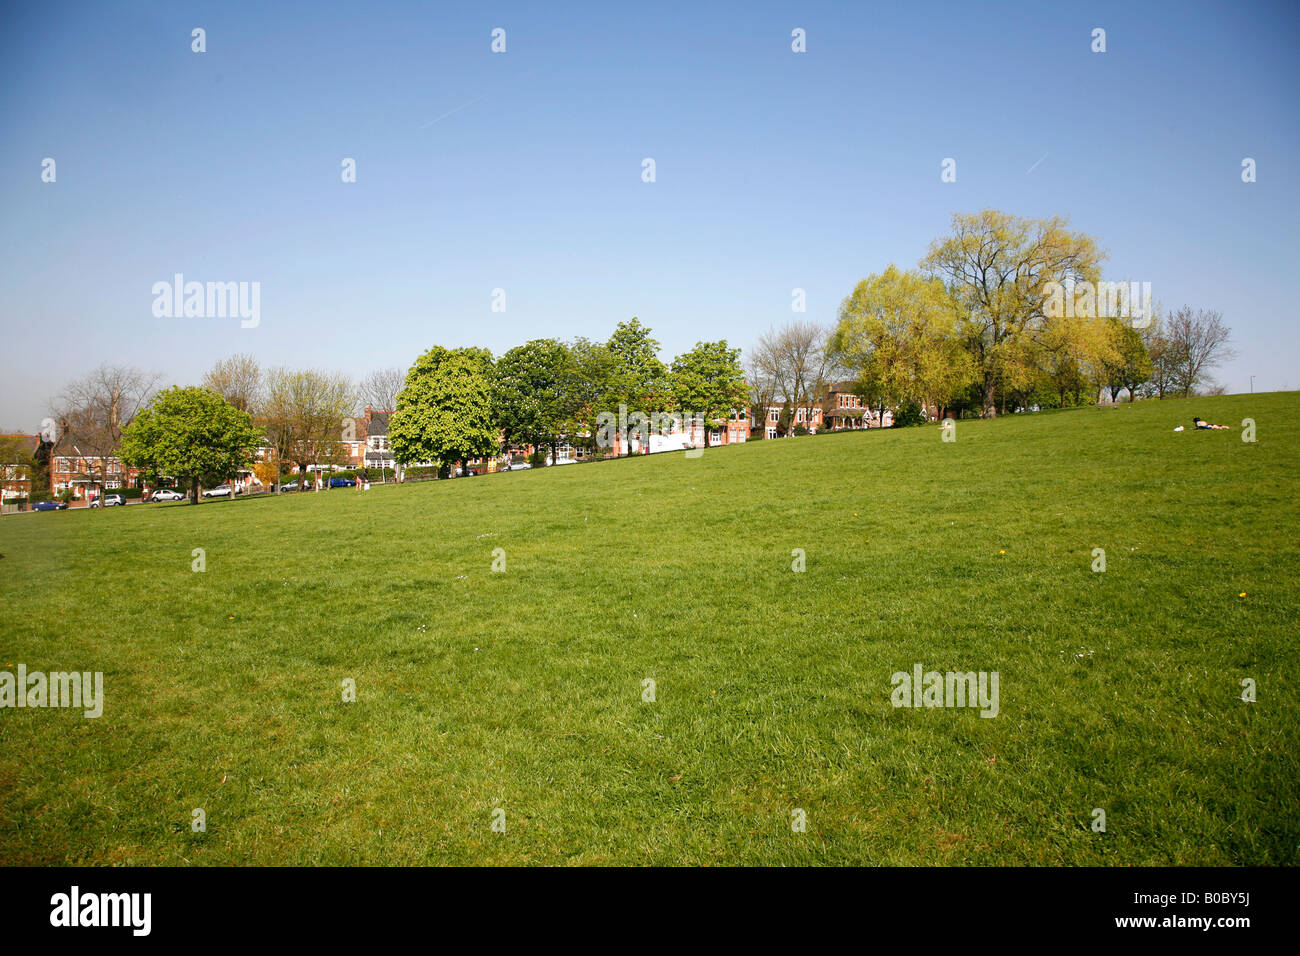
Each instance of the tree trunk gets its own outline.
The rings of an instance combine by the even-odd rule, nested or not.
[[[982,413],[985,418],[995,418],[997,414],[995,404],[995,380],[992,373],[986,373],[982,398]]]
[[[196,478],[192,478],[191,481],[190,495],[192,504],[199,504],[199,480]]]

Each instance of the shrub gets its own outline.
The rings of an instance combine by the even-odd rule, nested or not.
[[[909,401],[897,410],[894,416],[892,427],[897,428],[918,426],[927,423],[920,406],[916,401]]]

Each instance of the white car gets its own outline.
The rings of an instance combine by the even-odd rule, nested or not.
[[[173,489],[158,489],[151,494],[150,501],[172,501],[183,500],[185,495]]]
[[[206,498],[221,497],[230,497],[232,493],[231,487],[227,485],[221,485],[202,492],[202,497]]]
[[[508,466],[507,470],[511,471],[531,469],[531,464],[526,461],[513,462]]]

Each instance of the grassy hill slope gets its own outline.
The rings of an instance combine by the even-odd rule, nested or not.
[[[106,704],[98,720],[68,710],[0,709],[0,860],[6,863],[1257,864],[1300,863],[1300,694],[1295,683],[1300,394],[1290,393],[1161,402],[957,424],[956,442],[942,443],[938,427],[800,438],[712,449],[694,461],[677,454],[461,480],[240,501],[39,514],[0,520],[0,670],[103,670]],[[1001,713],[891,706],[891,673],[924,669],[999,672]],[[1196,412],[1234,430],[1173,433]],[[1240,441],[1242,418],[1256,420],[1258,442]],[[206,810],[207,833],[191,832],[191,809]],[[1258,701],[1242,702],[1242,679],[1256,681]],[[1093,548],[1105,548],[1106,572],[1092,572]],[[1094,807],[1106,811],[1106,832],[1091,831]],[[793,810],[806,811],[807,832],[792,832]],[[341,682],[351,678],[358,701],[342,703]],[[793,549],[806,552],[806,572],[791,571]],[[205,549],[206,572],[191,571],[195,548]],[[505,549],[506,571],[491,571],[495,548]],[[495,808],[505,810],[505,833],[492,831]],[[655,681],[655,702],[642,701],[645,678]]]

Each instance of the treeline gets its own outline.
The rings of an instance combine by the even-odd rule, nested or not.
[[[831,385],[855,392],[882,422],[887,409],[903,424],[963,412],[989,417],[1016,409],[1084,404],[1102,398],[1186,395],[1208,387],[1213,370],[1231,354],[1229,330],[1218,313],[1181,308],[1165,316],[1158,304],[1127,296],[1128,283],[1102,283],[1103,255],[1096,241],[1058,218],[1027,219],[987,210],[954,216],[951,234],[936,240],[914,270],[890,267],[861,281],[843,301],[833,327],[798,320],[760,336],[744,364],[725,340],[703,341],[665,365],[651,331],[636,318],[618,324],[607,341],[535,339],[495,357],[486,349],[432,347],[407,369],[382,369],[355,383],[347,375],[319,370],[263,369],[253,357],[239,354],[214,365],[198,388],[155,390],[160,376],[106,365],[68,386],[54,410],[57,433],[76,437],[79,454],[101,468],[111,455],[153,474],[197,483],[231,475],[250,460],[250,447],[270,447],[272,454],[253,463],[259,482],[272,485],[288,470],[345,464],[346,454],[347,423],[363,406],[389,412],[388,435],[396,461],[451,463],[500,453],[503,447],[549,448],[556,461],[561,442],[595,449],[604,413],[675,414],[705,423],[705,439],[737,410],[749,407],[755,437],[763,437],[770,408],[778,408],[777,435],[800,434],[816,421],[815,410]],[[620,417],[621,448],[627,452],[626,421]]]
[[[295,468],[304,476],[310,469],[347,464],[349,440],[364,442],[367,435],[355,432],[356,414],[364,408],[390,413],[386,432],[397,462],[437,462],[443,475],[455,462],[500,454],[503,449],[522,446],[549,447],[555,461],[560,443],[594,447],[602,418],[621,411],[680,413],[715,427],[748,402],[739,352],[724,341],[700,342],[665,366],[651,332],[635,318],[618,324],[608,341],[536,339],[494,357],[487,349],[432,347],[407,370],[382,369],[356,383],[339,372],[262,367],[253,356],[239,354],[215,363],[198,386],[155,389],[160,376],[108,365],[71,384],[55,406],[58,429],[86,460],[89,480],[103,487],[112,458],[141,470],[148,481],[173,478],[197,500],[197,487],[226,479],[251,463],[257,479],[267,487]]]
[[[658,358],[660,345],[637,318],[618,324],[608,341],[537,339],[511,349],[495,360],[487,350],[475,348],[449,349],[435,346],[419,357],[407,373],[388,427],[393,450],[398,461],[438,461],[445,473],[450,463],[499,454],[503,447],[550,447],[553,462],[558,460],[561,442],[597,451],[611,416],[662,413],[691,417],[705,424],[705,435],[748,403],[740,350],[731,348],[725,340],[701,342],[666,365]]]
[[[979,214],[954,216],[952,235],[936,240],[916,269],[904,271],[892,266],[861,281],[843,302],[827,345],[828,358],[848,371],[860,396],[875,409],[923,406],[930,414],[972,412],[988,417],[1011,410],[1084,404],[1108,394],[1111,399],[1186,394],[1211,386],[1210,373],[1230,355],[1228,329],[1219,313],[1182,308],[1163,317],[1160,305],[1129,294],[1131,283],[1103,283],[1099,273],[1104,257],[1092,236],[1069,230],[1063,219],[1026,219],[987,209]]]

